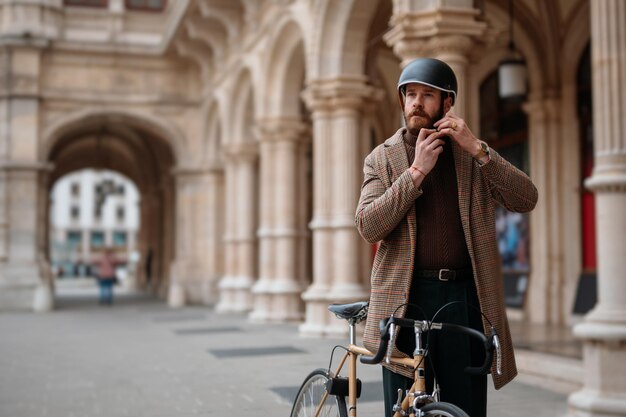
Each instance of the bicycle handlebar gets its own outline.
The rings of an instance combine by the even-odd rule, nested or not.
[[[381,334],[379,346],[377,351],[374,356],[361,356],[360,361],[364,364],[376,364],[380,363],[383,359],[385,355],[387,342],[390,336],[389,331],[389,325],[390,319],[393,319],[393,317],[389,318],[383,319],[380,322],[380,326]]]
[[[499,342],[497,334],[492,327],[490,337],[485,336],[482,332],[476,330],[465,326],[447,323],[437,323],[427,322],[427,330],[441,330],[454,332],[464,334],[477,339],[482,343],[485,350],[485,360],[480,366],[474,367],[469,366],[465,368],[465,371],[471,374],[482,375],[489,372],[493,359],[494,348],[497,352],[497,372],[501,375],[500,366],[501,359]],[[415,328],[416,320],[404,318],[393,317],[382,319],[380,323],[381,335],[378,350],[374,356],[361,356],[360,361],[365,364],[377,364],[381,362],[385,356],[386,352],[391,351],[392,346],[388,346],[390,335],[390,328],[392,324],[396,326],[410,328]]]

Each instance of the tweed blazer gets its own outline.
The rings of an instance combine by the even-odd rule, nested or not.
[[[379,320],[388,317],[398,305],[408,302],[416,249],[416,215],[415,200],[421,196],[422,190],[414,185],[408,168],[410,164],[403,141],[404,128],[397,131],[393,136],[377,147],[366,157],[364,165],[364,180],[355,219],[357,228],[362,237],[370,243],[380,242],[372,267],[370,303],[364,336],[364,345],[371,350],[377,350],[380,336]],[[492,149],[490,155],[491,161],[481,166],[470,154],[462,150],[456,142],[452,142],[457,180],[459,209],[464,235],[472,263],[480,308],[497,330],[502,346],[502,376],[495,373],[495,359],[492,365],[492,376],[497,390],[513,379],[517,374],[511,337],[505,309],[500,257],[496,240],[495,219],[495,208],[499,204],[511,211],[528,212],[534,208],[538,197],[536,188],[526,174],[513,166]],[[390,365],[391,370],[412,378],[412,370],[400,366]],[[489,332],[488,323],[483,319],[485,334]],[[407,356],[395,348],[394,356]],[[397,314],[404,317],[406,308],[401,308]]]

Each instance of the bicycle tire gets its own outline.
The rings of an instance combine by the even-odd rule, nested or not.
[[[313,371],[306,377],[297,394],[293,404],[290,417],[307,417],[315,415],[315,411],[326,393],[326,383],[330,378],[326,369],[319,368]],[[345,397],[332,396],[328,395],[318,416],[321,417],[347,417],[347,410],[345,401]]]
[[[424,405],[421,409],[422,415],[424,417],[469,417],[467,413],[457,406],[453,404],[445,402],[436,402]]]

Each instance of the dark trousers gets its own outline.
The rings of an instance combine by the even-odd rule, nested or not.
[[[440,400],[454,404],[461,408],[471,417],[485,417],[487,400],[487,379],[485,375],[476,376],[464,372],[464,367],[481,365],[484,359],[484,351],[480,343],[463,335],[434,331],[423,336],[429,350],[426,360],[426,383],[428,392],[432,394],[434,374],[441,390]],[[469,326],[481,331],[483,329],[480,313],[467,305],[478,307],[475,285],[472,280],[442,282],[426,280],[414,280],[411,288],[410,301],[421,308],[407,308],[407,317],[430,320],[443,305],[455,301],[462,301],[446,308],[434,317],[434,321],[452,323]],[[412,380],[383,368],[383,380],[386,417],[392,417],[392,406],[396,402],[398,387],[405,393],[412,384]],[[413,329],[402,329],[397,339],[397,348],[411,355],[416,344]]]
[[[99,278],[98,281],[100,292],[100,296],[99,300],[100,304],[112,304],[113,300],[113,286],[115,282],[115,278]]]

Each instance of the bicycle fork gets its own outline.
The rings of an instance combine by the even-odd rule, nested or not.
[[[423,405],[435,401],[438,391],[435,381],[434,391],[432,395],[426,392],[425,366],[424,361],[426,351],[422,346],[422,336],[424,331],[428,326],[428,322],[424,321],[415,321],[415,350],[413,354],[415,366],[414,378],[414,382],[404,399],[402,390],[398,388],[398,397],[396,403],[393,407],[394,417],[421,416],[419,405]],[[409,403],[412,399],[411,407],[409,407]],[[432,323],[434,329],[436,324]]]

